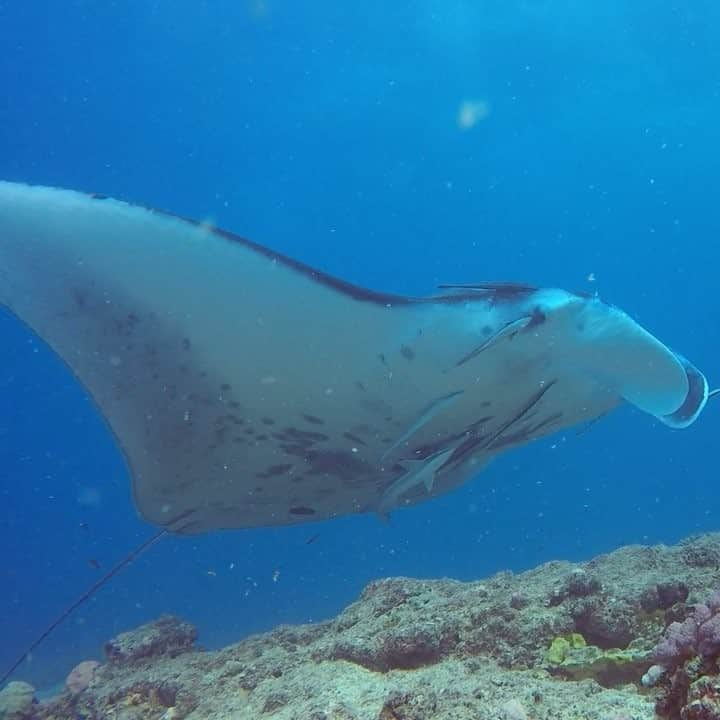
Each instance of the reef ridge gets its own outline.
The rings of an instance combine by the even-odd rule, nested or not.
[[[689,627],[701,611],[705,628],[714,628],[705,603],[720,586],[720,533],[693,537],[673,546],[628,546],[582,563],[552,561],[523,573],[502,572],[482,581],[464,582],[448,579],[387,578],[371,582],[354,602],[333,619],[317,624],[279,627],[216,651],[204,651],[196,645],[197,630],[182,619],[166,616],[107,641],[105,660],[55,699],[22,705],[12,715],[0,710],[2,720],[173,720],[246,720],[270,717],[274,720],[548,720],[720,720],[718,656],[693,657],[693,644],[674,642],[678,627]],[[668,678],[655,669],[661,648],[683,647],[676,660],[663,656]],[[676,695],[679,672],[688,679],[682,696]]]

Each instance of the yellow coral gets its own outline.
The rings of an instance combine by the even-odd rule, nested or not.
[[[566,658],[569,650],[573,649],[584,648],[587,644],[583,636],[578,633],[572,633],[554,638],[545,655],[545,662],[550,665],[557,666],[562,664]]]

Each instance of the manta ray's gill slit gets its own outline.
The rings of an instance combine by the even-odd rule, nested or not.
[[[458,445],[452,455],[446,463],[451,463],[458,465],[477,450],[482,448],[488,436],[484,434],[480,434],[477,430],[469,430],[462,433],[458,439],[466,435],[466,439]]]
[[[367,442],[357,435],[349,431],[343,432],[343,437],[353,443],[358,445],[367,446]]]
[[[459,466],[470,457],[477,452],[501,449],[502,445],[496,444],[503,436],[506,431],[518,422],[527,419],[528,415],[541,400],[544,395],[557,382],[553,380],[544,384],[542,388],[531,396],[518,412],[500,424],[496,430],[488,433],[480,432],[484,425],[494,420],[496,416],[483,416],[467,427],[463,434],[467,436],[466,440],[459,444],[447,461],[446,466]]]
[[[546,418],[533,425],[528,425],[528,422],[535,416],[531,414],[524,418],[524,425],[514,432],[510,433],[506,430],[503,434],[490,444],[487,449],[498,450],[508,448],[526,443],[529,439],[538,437],[548,433],[550,428],[563,417],[563,413],[559,412],[550,415]]]
[[[482,449],[493,449],[495,445],[512,426],[528,418],[549,390],[555,386],[557,378],[543,383],[541,388],[535,393],[521,409],[497,430],[486,442]]]
[[[464,356],[456,363],[456,367],[460,367],[475,358],[495,345],[502,339],[511,340],[520,332],[530,326],[532,320],[532,316],[524,316],[520,318],[509,322],[502,326],[490,337],[483,341],[480,345],[473,349]]]

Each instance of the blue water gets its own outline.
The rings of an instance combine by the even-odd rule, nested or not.
[[[356,283],[394,292],[427,294],[440,282],[512,279],[602,293],[720,382],[718,276],[720,239],[720,5],[706,0],[685,4],[614,0],[584,4],[562,0],[430,0],[352,3],[267,0],[156,0],[29,2],[0,1],[0,178],[102,192],[212,221]],[[170,610],[200,625],[202,643],[214,647],[284,622],[316,621],[337,613],[372,578],[389,575],[480,577],[503,569],[520,570],[553,558],[581,559],[628,542],[666,542],[718,527],[717,450],[720,402],[689,430],[674,432],[636,411],[624,408],[578,437],[572,430],[499,458],[473,483],[444,498],[394,514],[389,526],[364,515],[318,525],[165,539],[102,590],[39,649],[17,675],[43,686],[61,679],[78,660],[99,656],[105,638]],[[71,601],[106,569],[153,531],[135,514],[121,457],[89,402],[58,360],[11,317],[0,314],[0,667],[4,667]],[[464,102],[477,111],[464,128],[458,118]]]

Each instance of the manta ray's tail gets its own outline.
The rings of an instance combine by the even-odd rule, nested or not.
[[[82,605],[117,574],[157,541],[168,533],[167,529],[162,529],[143,541],[100,578],[75,601],[61,612],[55,620],[20,654],[16,660],[0,677],[0,688],[7,679],[12,675],[28,656],[60,625],[77,609]]]

